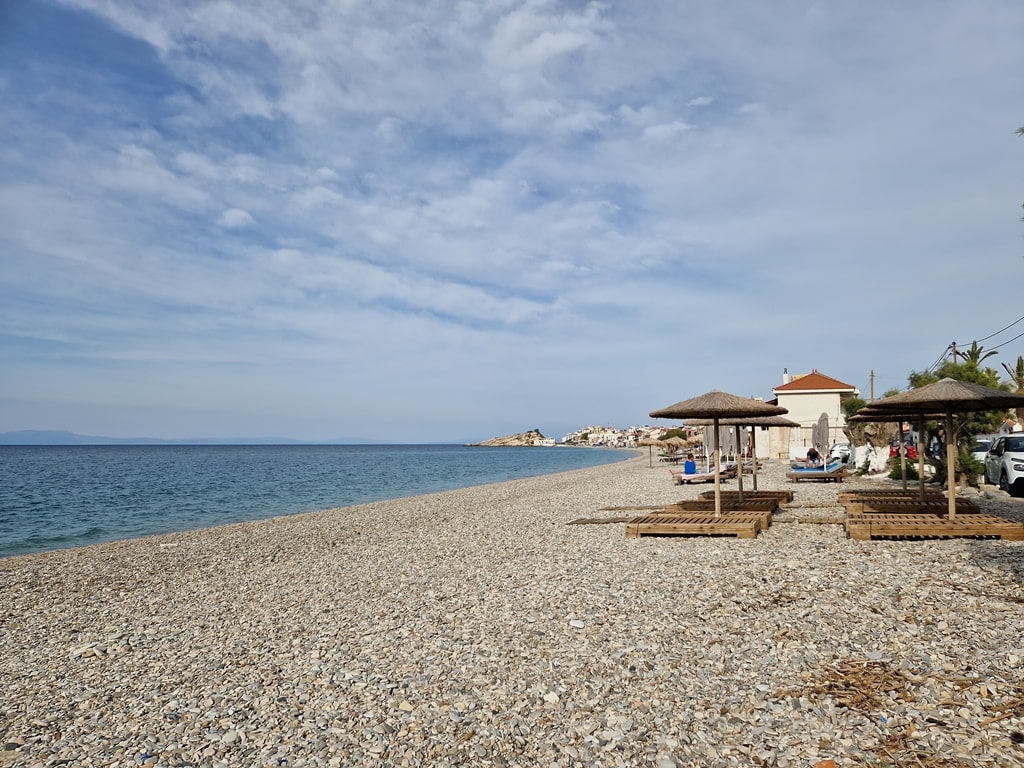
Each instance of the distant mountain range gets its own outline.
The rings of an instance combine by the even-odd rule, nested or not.
[[[202,438],[174,440],[148,437],[124,438],[84,435],[58,430],[23,430],[0,433],[0,445],[261,445],[340,444],[354,445],[361,444],[384,444],[388,441],[377,441],[360,438],[342,438],[337,440],[312,442],[279,437],[241,438]]]

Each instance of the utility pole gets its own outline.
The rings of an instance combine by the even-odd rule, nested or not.
[[[875,398],[874,395],[874,389],[875,373],[873,369],[871,369],[870,374],[870,401],[868,402],[873,402]]]
[[[953,360],[953,364],[956,366],[959,354],[956,347],[956,341],[952,341],[950,347]]]

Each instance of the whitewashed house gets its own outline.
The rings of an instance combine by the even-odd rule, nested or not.
[[[802,427],[790,429],[788,452],[789,459],[803,457],[812,443],[812,432],[822,413],[828,414],[830,433],[830,444],[847,441],[842,431],[846,424],[841,404],[845,398],[859,396],[859,390],[855,387],[814,370],[810,373],[789,377],[788,371],[784,373],[783,384],[773,388],[778,405],[787,409],[786,418],[799,423]]]

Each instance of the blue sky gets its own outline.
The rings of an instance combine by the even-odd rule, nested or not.
[[[817,370],[867,390],[872,369],[878,394],[933,364],[951,340],[968,346],[1024,314],[1024,137],[1013,134],[1024,122],[1024,8],[1019,1],[879,3],[831,2],[428,2],[5,0],[0,15],[0,431],[53,428],[109,436],[363,438],[416,442],[473,440],[536,428],[553,437],[585,424],[648,424],[647,412],[712,389],[768,398],[783,374]],[[1001,345],[996,363],[1024,354],[1024,338]],[[1020,325],[982,344],[990,349],[1023,330]]]

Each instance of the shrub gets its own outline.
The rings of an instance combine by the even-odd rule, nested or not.
[[[890,466],[889,479],[897,480],[901,480],[903,476],[901,470],[900,460],[897,457],[890,459]],[[916,463],[912,463],[908,460],[906,468],[906,476],[907,480],[918,480],[918,471]]]

